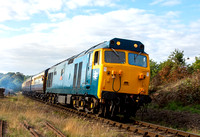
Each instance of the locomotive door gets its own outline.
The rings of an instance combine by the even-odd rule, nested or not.
[[[90,88],[89,85],[91,85],[91,76],[92,72],[91,74],[92,68],[92,53],[93,52],[89,53],[88,57],[88,61],[86,71],[86,83],[85,81],[86,85],[87,85],[89,86],[85,88],[89,89]]]
[[[83,62],[78,62],[80,63],[76,63],[74,66],[74,71],[73,86],[74,91],[75,90],[80,89],[81,83],[82,68],[82,66]]]

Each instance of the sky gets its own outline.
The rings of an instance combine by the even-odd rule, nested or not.
[[[200,56],[200,0],[5,0],[0,0],[0,73],[15,72],[20,72],[26,75],[32,75],[42,71],[51,66],[95,45],[104,41],[108,41],[114,37],[140,41],[145,45],[145,51],[149,54],[150,58],[157,62],[161,62],[167,60],[168,56],[176,49],[184,51],[185,58],[189,58],[186,63],[190,64],[195,61],[195,56]]]

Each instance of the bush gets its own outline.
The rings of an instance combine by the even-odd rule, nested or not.
[[[161,88],[163,89],[156,92],[152,95],[153,97],[154,102],[158,104],[159,108],[163,108],[169,105],[171,105],[171,107],[177,107],[172,105],[174,104],[169,104],[172,102],[180,102],[177,104],[184,106],[192,105],[196,104],[196,105],[200,104],[200,74],[199,72],[195,72],[190,77],[180,80],[182,81],[174,82],[173,84],[164,86]]]
[[[153,101],[157,104],[159,108],[168,108],[172,110],[180,109],[179,108],[180,106],[185,107],[185,106],[196,105],[200,104],[200,70],[200,57],[196,57],[195,59],[196,61],[191,65],[186,65],[184,57],[183,51],[182,51],[175,49],[168,58],[168,60],[158,64],[152,60],[151,59],[150,65],[151,69],[154,68],[151,71],[151,75],[152,75],[149,88],[149,92],[153,98]]]
[[[200,73],[195,72],[191,77],[184,80],[181,85],[178,86],[178,99],[182,102],[183,102],[184,105],[187,105],[195,103],[195,104],[199,103],[200,105],[200,82],[199,84],[200,78]]]

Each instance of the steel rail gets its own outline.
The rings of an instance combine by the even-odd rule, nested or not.
[[[32,136],[33,137],[40,137],[40,136],[29,124],[25,121],[20,124],[25,128],[25,129],[29,131]]]
[[[85,118],[95,119],[101,122],[127,130],[127,131],[139,134],[145,137],[167,137],[171,136],[184,137],[200,137],[200,135],[194,134],[187,132],[182,131],[166,127],[158,125],[145,122],[139,121],[135,121],[134,123],[130,124],[123,123],[100,117],[97,117],[97,116],[93,114],[89,114],[84,112],[81,112],[77,110],[60,105],[56,104],[48,103],[50,102],[45,102],[45,104],[49,105],[57,109],[65,110],[66,111],[77,115]],[[34,100],[44,103],[44,101],[37,99],[34,98]],[[31,99],[33,99],[32,97]]]
[[[62,137],[66,137],[62,132],[57,129],[51,124],[49,122],[45,122],[45,126],[47,127],[54,132],[57,136]]]
[[[4,123],[1,119],[0,121],[0,137],[3,137],[3,127]]]
[[[200,137],[199,135],[194,134],[187,132],[185,132],[183,131],[170,128],[158,125],[145,122],[141,121],[136,121],[138,122],[134,123],[140,126],[144,126],[148,128],[154,129],[156,131],[164,131],[162,132],[172,134],[176,136],[193,137]]]

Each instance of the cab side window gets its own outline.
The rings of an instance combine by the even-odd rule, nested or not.
[[[100,51],[96,51],[94,55],[94,65],[99,65],[100,63]]]
[[[89,58],[89,66],[92,66],[92,55],[94,54],[90,53]]]

